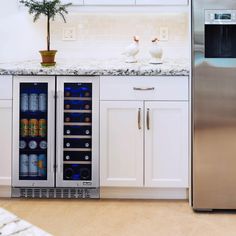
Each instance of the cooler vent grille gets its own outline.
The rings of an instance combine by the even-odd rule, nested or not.
[[[72,199],[77,199],[94,198],[98,198],[100,197],[100,193],[99,188],[71,188],[12,188],[12,197],[31,198],[56,198],[61,199],[59,198]]]

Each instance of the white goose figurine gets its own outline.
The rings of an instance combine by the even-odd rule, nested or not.
[[[150,64],[162,64],[163,51],[161,47],[158,44],[158,40],[159,42],[158,38],[154,38],[153,40],[152,38],[152,44],[150,49],[149,52],[151,54],[152,58],[150,61]]]
[[[138,60],[134,57],[138,54],[139,50],[139,38],[136,36],[133,37],[133,42],[127,47],[126,47],[124,52],[123,54],[127,56],[126,62],[129,63],[136,63],[137,61]]]

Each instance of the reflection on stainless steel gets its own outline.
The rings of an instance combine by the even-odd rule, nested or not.
[[[193,3],[193,94],[193,155],[192,168],[193,172],[192,183],[192,202],[193,208],[197,210],[212,209],[236,209],[236,58],[205,58],[204,19],[206,9],[226,10],[236,9],[236,1],[232,0],[221,1],[215,0],[194,0]]]

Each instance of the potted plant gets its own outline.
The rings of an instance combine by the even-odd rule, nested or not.
[[[29,8],[29,14],[33,14],[34,16],[33,21],[36,22],[39,18],[41,15],[45,15],[47,19],[47,50],[43,50],[39,51],[42,57],[42,63],[41,61],[42,66],[53,66],[56,64],[55,59],[55,55],[57,51],[58,50],[51,50],[50,45],[50,34],[51,36],[50,29],[50,21],[55,19],[56,14],[57,15],[61,16],[64,22],[66,23],[65,14],[68,14],[68,11],[65,9],[72,4],[71,3],[63,4],[62,5],[60,0],[20,0],[20,3],[24,4],[25,6]]]

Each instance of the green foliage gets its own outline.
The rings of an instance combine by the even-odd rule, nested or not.
[[[24,4],[25,6],[29,8],[29,14],[32,14],[34,18],[33,17],[34,22],[38,20],[41,15],[45,15],[47,18],[47,50],[50,51],[50,21],[51,19],[54,20],[56,15],[60,15],[66,24],[65,14],[68,14],[68,10],[67,12],[66,8],[71,5],[71,3],[65,4],[61,4],[61,1],[59,0],[20,0],[20,3]]]
[[[29,8],[29,14],[33,14],[34,16],[34,22],[38,20],[41,15],[45,15],[50,21],[50,19],[54,20],[56,15],[60,15],[64,21],[66,23],[65,14],[68,14],[68,10],[67,12],[66,8],[71,5],[71,3],[65,4],[61,4],[60,0],[40,0],[42,1],[36,0],[20,0],[20,3],[24,4],[25,6]]]

